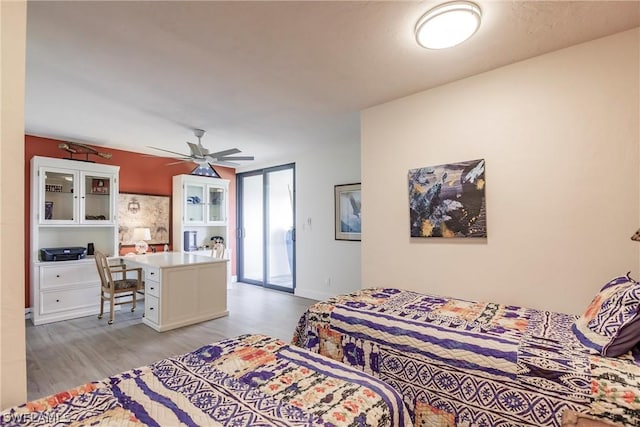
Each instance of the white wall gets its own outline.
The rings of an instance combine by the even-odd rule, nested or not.
[[[357,142],[333,148],[326,148],[307,153],[296,160],[296,225],[297,233],[296,266],[297,286],[295,295],[316,299],[324,299],[338,294],[351,292],[361,288],[361,241],[335,241],[334,214],[334,185],[360,182],[360,146]]]
[[[0,21],[2,48],[1,60],[2,68],[0,84],[1,101],[0,130],[0,307],[0,410],[26,401],[26,357],[24,311],[25,285],[24,269],[19,266],[25,266],[24,205],[24,99],[25,75],[26,9],[26,1],[2,1],[0,8]]]
[[[334,215],[334,185],[360,182],[360,144],[356,141],[345,144],[338,148],[328,149],[320,149],[315,152],[306,153],[303,157],[296,159],[296,240],[296,295],[308,298],[323,299],[339,294],[351,292],[360,288],[360,242],[353,241],[335,240]]]
[[[259,168],[295,163],[296,209],[296,282],[295,295],[308,298],[320,300],[342,293],[348,293],[361,288],[361,243],[356,241],[336,241],[334,237],[334,185],[360,182],[360,145],[358,140],[346,142],[338,146],[321,146],[316,150],[294,155],[275,164],[259,165]],[[253,167],[245,167],[240,171],[244,172],[257,169]]]
[[[361,117],[363,208],[362,271],[363,287],[380,285],[398,287],[451,296],[500,302],[580,314],[601,286],[612,277],[631,271],[640,279],[640,245],[629,238],[640,225],[639,92],[639,29],[635,29],[528,60],[365,110]],[[409,238],[408,169],[470,160],[486,158],[487,239],[459,239]]]

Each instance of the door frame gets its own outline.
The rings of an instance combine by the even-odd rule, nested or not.
[[[237,226],[236,235],[236,246],[238,254],[237,259],[237,280],[245,283],[286,292],[294,293],[296,285],[296,184],[295,163],[288,163],[286,164],[249,171],[236,174],[236,222]],[[269,183],[269,173],[287,169],[291,169],[292,173],[292,218],[293,222],[292,251],[292,262],[291,266],[292,284],[291,288],[282,286],[275,285],[268,282],[269,271],[268,268],[268,245],[269,203],[267,190]],[[263,179],[262,184],[263,210],[263,234],[262,238],[263,244],[262,275],[262,281],[244,278],[244,251],[243,236],[244,238],[243,219],[243,177],[262,175]]]

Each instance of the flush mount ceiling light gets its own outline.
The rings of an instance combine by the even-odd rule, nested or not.
[[[479,28],[481,21],[481,10],[476,4],[465,1],[455,1],[442,4],[430,10],[420,18],[415,28],[415,34],[417,42],[422,46],[429,49],[442,49],[455,46],[463,42],[472,36]]]

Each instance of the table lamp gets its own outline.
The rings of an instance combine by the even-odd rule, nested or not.
[[[151,240],[150,229],[148,228],[134,228],[133,233],[132,240],[136,241],[135,246],[136,253],[140,255],[145,254],[148,248],[148,243],[147,245],[146,240]]]

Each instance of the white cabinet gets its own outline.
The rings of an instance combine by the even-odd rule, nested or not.
[[[47,262],[40,260],[40,248],[87,247],[89,243],[109,256],[118,255],[117,205],[119,167],[72,160],[36,156],[31,159],[31,193],[30,292],[33,324],[40,324],[98,313],[100,282],[93,257],[69,261]]]
[[[38,263],[32,272],[37,276],[32,278],[32,321],[36,325],[95,314],[99,312],[99,278],[96,271],[94,259],[87,259],[74,261]]]
[[[213,258],[178,252],[161,253],[131,256],[125,258],[126,263],[141,267],[145,270],[145,313],[143,323],[160,332],[228,315],[227,304],[226,261]]]
[[[185,251],[189,252],[209,249],[213,244],[212,237],[217,236],[223,237],[225,246],[229,245],[228,214],[229,210],[228,197],[229,181],[224,179],[190,175],[175,175],[173,179],[173,243],[175,251]]]
[[[38,163],[36,170],[37,190],[37,208],[38,224],[44,225],[112,225],[116,223],[115,212],[115,207],[117,191],[117,168],[114,172],[113,166],[93,165],[92,170],[73,169],[75,162],[67,159],[41,159]],[[63,164],[56,161],[63,160]]]
[[[185,225],[227,225],[227,220],[228,208],[227,197],[229,181],[217,178],[205,177],[186,175],[180,175],[174,178],[174,185],[177,181],[181,189],[182,195],[179,199],[182,205],[183,221]]]

